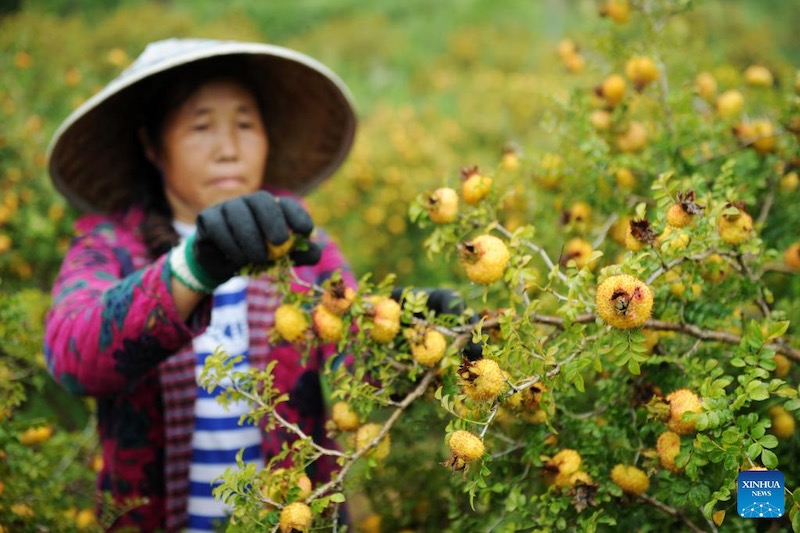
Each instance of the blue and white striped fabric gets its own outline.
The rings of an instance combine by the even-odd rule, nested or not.
[[[211,393],[198,386],[198,393],[195,405],[195,426],[192,442],[192,457],[189,474],[190,490],[188,506],[189,518],[188,533],[204,533],[213,532],[215,523],[225,520],[229,511],[224,504],[213,497],[212,490],[216,479],[229,467],[236,468],[236,454],[243,448],[243,461],[262,467],[264,463],[261,453],[261,438],[259,429],[251,425],[239,425],[240,416],[251,411],[247,402],[234,403],[226,410],[214,398],[223,391],[219,386]],[[192,341],[197,356],[196,377],[200,376],[206,358],[218,348],[222,348],[231,356],[244,355],[243,359],[233,369],[243,372],[249,368],[248,358],[249,338],[248,334],[246,293],[248,280],[244,277],[234,277],[214,290],[210,323],[205,332]]]

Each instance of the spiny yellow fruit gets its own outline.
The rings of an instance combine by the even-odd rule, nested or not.
[[[399,303],[390,298],[381,298],[374,301],[371,313],[372,319],[372,324],[369,330],[369,333],[372,339],[380,343],[386,343],[391,342],[400,330],[400,318],[402,309]]]
[[[275,329],[282,338],[289,342],[298,342],[304,339],[307,330],[309,326],[307,317],[303,311],[299,306],[292,304],[282,304],[275,310]]]
[[[800,241],[792,244],[785,250],[784,255],[784,260],[786,264],[790,269],[795,270],[800,270]]]
[[[355,290],[345,284],[343,280],[339,279],[330,283],[324,292],[321,298],[321,304],[334,314],[342,315],[348,311],[355,299],[356,295]]]
[[[284,256],[289,253],[293,246],[295,242],[295,238],[293,234],[290,234],[288,239],[284,243],[280,244],[274,244],[267,241],[268,255],[271,260],[275,260]]]
[[[778,438],[783,439],[788,439],[792,437],[796,428],[796,422],[793,415],[780,406],[772,406],[769,410],[772,426],[770,431]]]
[[[712,74],[708,72],[700,72],[695,79],[695,90],[700,97],[707,101],[711,101],[716,97],[717,91],[717,84],[716,80]]]
[[[22,503],[15,503],[10,505],[9,509],[11,513],[17,516],[29,518],[35,516],[35,511],[31,507],[26,504]]]
[[[332,405],[332,419],[337,428],[342,431],[352,431],[358,428],[360,424],[359,418],[356,412],[352,410],[347,402],[343,401],[338,401]]]
[[[437,364],[443,357],[446,351],[447,343],[445,336],[440,332],[434,329],[428,328],[423,331],[413,335],[410,340],[410,346],[413,359],[424,366],[431,367]]]
[[[467,205],[476,205],[488,195],[491,189],[492,183],[492,178],[480,173],[477,167],[474,167],[462,170],[462,198]]]
[[[651,290],[644,282],[633,276],[627,275],[615,275],[607,278],[597,286],[596,303],[598,314],[607,324],[619,329],[629,329],[643,325],[650,316],[653,305],[653,294]]]
[[[563,58],[564,65],[569,72],[574,73],[578,73],[582,72],[585,68],[586,62],[585,58],[579,53],[575,52]]]
[[[618,74],[612,74],[605,79],[602,83],[595,88],[595,93],[606,101],[609,106],[613,107],[620,103],[624,99],[626,88],[626,83],[623,77]]]
[[[744,97],[738,90],[728,90],[718,96],[716,103],[716,106],[718,114],[723,117],[737,117],[741,112],[744,105]]]
[[[646,127],[641,122],[635,121],[630,122],[626,131],[616,137],[616,146],[621,152],[634,153],[641,151],[647,144],[648,139]]]
[[[476,401],[492,401],[501,393],[505,390],[506,386],[505,377],[503,372],[494,360],[484,358],[476,361],[469,361],[463,364],[459,370],[459,375],[463,385],[464,392],[467,396]]]
[[[579,200],[571,205],[567,213],[569,223],[581,225],[586,223],[590,220],[592,212],[592,207],[587,203]]]
[[[613,483],[620,487],[625,493],[637,496],[646,492],[649,487],[649,479],[646,473],[637,467],[630,465],[617,464],[612,468],[610,476]]]
[[[433,222],[440,223],[448,223],[452,222],[456,219],[458,212],[458,194],[454,189],[446,187],[435,189],[427,198],[427,207],[430,218]]]
[[[315,307],[312,313],[312,320],[314,325],[314,329],[321,340],[328,342],[338,342],[342,337],[343,321],[340,316],[332,312],[326,307],[320,304]]]
[[[19,439],[21,444],[28,446],[40,445],[49,440],[52,436],[54,432],[54,428],[46,424],[45,426],[33,427],[27,429],[20,434]]]
[[[97,524],[96,516],[93,509],[82,509],[76,513],[75,519],[75,523],[78,530],[84,530],[89,528]]]
[[[267,484],[264,485],[261,490],[264,495],[271,500],[277,502],[285,500],[290,495],[290,488],[291,479],[287,474],[285,468],[277,468],[270,473]],[[301,474],[296,480],[294,485],[298,490],[295,497],[301,500],[306,498],[311,494],[313,487],[310,478],[305,474]],[[270,509],[271,505],[265,503],[265,507]]]
[[[575,449],[562,449],[550,458],[544,465],[544,476],[546,483],[561,486],[568,484],[571,475],[579,471],[582,461],[580,454]]]
[[[779,183],[779,187],[782,192],[788,193],[793,192],[798,189],[798,186],[800,186],[800,176],[797,171],[792,171],[787,173],[781,177]]]
[[[728,244],[736,245],[746,242],[752,237],[753,231],[753,221],[751,216],[740,207],[729,205],[728,207],[735,207],[737,213],[721,214],[718,219],[718,231],[721,239]]]
[[[773,85],[774,81],[773,75],[769,69],[761,65],[751,65],[745,70],[744,74],[745,82],[752,86],[763,87],[770,87]]]
[[[472,282],[482,284],[490,284],[502,278],[510,258],[510,253],[502,239],[485,233],[473,239],[459,244],[459,258],[466,271],[467,276]]]
[[[280,514],[279,525],[281,533],[290,533],[294,531],[307,532],[310,528],[312,520],[312,512],[309,506],[301,502],[293,502],[282,509]]]
[[[637,90],[641,90],[650,83],[658,79],[659,75],[659,71],[654,60],[652,58],[644,56],[634,56],[627,61],[625,65],[625,73],[628,78],[634,85]]]
[[[591,269],[595,266],[595,262],[590,262],[590,257],[593,251],[591,243],[584,239],[579,237],[576,237],[569,240],[565,245],[562,257],[562,263],[567,264],[570,260],[574,261],[576,265],[579,269],[587,266]]]
[[[686,435],[695,432],[696,419],[688,420],[683,420],[684,413],[700,413],[702,408],[702,401],[694,392],[687,389],[679,389],[672,392],[666,396],[666,400],[670,407],[669,418],[667,421],[667,425],[670,430],[680,435]]]
[[[773,359],[776,365],[774,372],[775,377],[782,378],[786,377],[789,373],[791,369],[791,361],[785,356],[781,354],[776,354]]]
[[[680,437],[677,433],[670,431],[665,431],[658,437],[656,447],[660,462],[663,467],[673,472],[678,473],[682,471],[675,463],[675,457],[679,454],[681,442]]]
[[[458,459],[466,463],[474,462],[482,457],[485,452],[485,448],[483,442],[478,436],[463,430],[457,430],[451,434],[448,445],[453,455]]]
[[[360,451],[365,448],[377,437],[381,430],[381,425],[374,423],[367,423],[358,428],[355,437],[355,443],[356,449]],[[390,435],[386,434],[379,442],[376,447],[369,451],[366,455],[377,460],[381,460],[389,455],[391,447]]]

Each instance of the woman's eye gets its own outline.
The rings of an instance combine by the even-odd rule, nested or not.
[[[209,127],[210,126],[206,123],[197,123],[192,125],[192,130],[195,131],[204,131],[208,129]]]
[[[253,126],[253,122],[248,122],[250,121],[246,122],[241,122],[239,123],[239,127],[242,129],[251,129]]]

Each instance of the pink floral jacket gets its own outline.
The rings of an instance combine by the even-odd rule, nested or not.
[[[143,531],[180,531],[186,524],[194,401],[196,396],[195,357],[190,340],[202,332],[210,318],[210,297],[198,309],[187,323],[180,319],[170,291],[170,273],[163,256],[153,261],[149,258],[140,228],[144,215],[137,206],[116,215],[85,215],[75,224],[78,234],[67,254],[53,288],[53,305],[46,318],[45,353],[48,367],[57,382],[73,393],[95,397],[103,455],[103,466],[98,479],[98,489],[110,492],[118,503],[137,497],[146,501],[119,518],[114,527],[132,526]],[[276,385],[291,398],[279,407],[283,416],[324,445],[335,446],[325,436],[323,403],[318,372],[325,358],[333,353],[332,346],[321,349],[303,365],[298,350],[289,344],[270,344],[268,337],[281,296],[266,277],[250,279],[247,296],[250,339],[250,364],[260,368],[272,360],[279,361],[275,369]],[[317,239],[323,247],[322,260],[313,267],[297,267],[296,272],[303,281],[319,283],[339,269],[348,284],[355,284],[351,273],[336,245],[320,231]],[[263,433],[263,452],[266,460],[278,453],[283,443],[293,439],[288,433],[278,430]],[[334,463],[320,463],[310,475],[317,480],[327,480],[335,467]]]

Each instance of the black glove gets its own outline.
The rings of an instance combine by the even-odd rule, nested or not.
[[[263,190],[219,203],[203,210],[198,216],[193,251],[196,261],[209,276],[217,280],[227,280],[247,265],[263,266],[269,263],[267,244],[280,245],[289,240],[290,232],[307,237],[313,230],[313,221],[307,212],[296,200],[289,198],[278,198]],[[320,261],[321,249],[314,243],[309,242],[305,249],[290,251],[289,256],[296,265],[313,265]]]
[[[464,302],[458,293],[449,289],[412,288],[410,292],[425,292],[428,296],[426,307],[438,315],[443,315],[447,314],[457,316],[462,315],[465,309]],[[477,360],[482,358],[482,342],[475,342],[470,338],[462,350],[462,354],[469,360]],[[392,299],[401,303],[402,295],[405,289],[404,287],[395,287],[391,294]],[[478,324],[479,318],[474,315],[468,319],[468,324]]]

